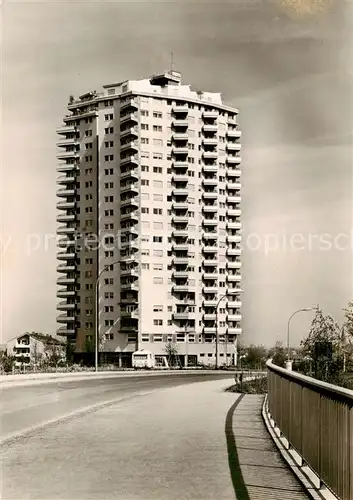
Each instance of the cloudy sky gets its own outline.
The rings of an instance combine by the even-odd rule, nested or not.
[[[240,109],[240,121],[243,137],[244,283],[244,341],[268,344],[285,339],[288,316],[298,308],[320,304],[324,310],[342,321],[342,309],[352,297],[352,171],[352,38],[353,4],[351,0],[222,0],[127,1],[55,1],[19,2],[6,0],[2,7],[3,38],[2,59],[2,141],[2,265],[1,276],[2,294],[1,333],[2,341],[28,330],[54,333],[56,326],[56,274],[55,241],[50,238],[56,227],[56,129],[60,124],[69,95],[100,88],[102,84],[128,79],[142,79],[169,67],[170,52],[174,52],[175,68],[182,72],[184,82],[207,91],[222,92],[224,100]],[[298,315],[292,326],[293,343],[298,342],[307,333],[312,313]],[[38,246],[29,252],[29,242]]]

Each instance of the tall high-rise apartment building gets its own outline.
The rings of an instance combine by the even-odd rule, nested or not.
[[[89,92],[76,99],[71,97],[64,123],[56,132],[60,135],[58,159],[58,242],[58,334],[73,340],[77,353],[92,349],[95,338],[95,300],[97,288],[99,299],[99,327],[100,349],[109,357],[129,365],[132,352],[142,348],[161,356],[165,354],[166,343],[176,343],[180,357],[191,363],[215,364],[215,334],[219,340],[219,364],[233,363],[236,357],[236,343],[241,330],[241,258],[240,133],[237,121],[238,110],[222,104],[221,94],[196,91],[181,83],[181,73],[172,71],[146,80],[121,82],[104,86],[102,92]],[[216,315],[217,302],[226,295],[219,305]]]

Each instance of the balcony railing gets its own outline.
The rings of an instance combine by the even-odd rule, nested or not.
[[[278,367],[269,361],[267,365],[268,371],[268,388],[267,415],[272,426],[278,429],[286,440],[289,447],[299,455],[299,465],[307,465],[319,479],[330,490],[341,500],[351,500],[353,496],[353,400],[353,391],[333,385]]]

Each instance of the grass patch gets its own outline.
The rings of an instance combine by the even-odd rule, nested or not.
[[[268,390],[267,376],[261,376],[251,380],[240,382],[238,382],[226,389],[227,392],[232,392],[246,394],[266,394]]]

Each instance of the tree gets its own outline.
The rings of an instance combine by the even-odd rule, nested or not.
[[[95,349],[94,348],[95,346],[93,340],[91,340],[87,335],[85,340],[84,347],[85,352],[89,353],[93,353]]]
[[[15,365],[16,357],[5,352],[0,352],[0,372],[2,371],[6,373],[10,373]]]
[[[346,338],[348,344],[353,345],[353,300],[348,303],[348,307],[344,309],[343,310],[345,314],[345,320],[343,325],[345,330]]]
[[[343,364],[343,359],[340,348],[342,341],[341,329],[338,324],[331,315],[324,316],[322,310],[318,309],[312,322],[309,334],[307,338],[301,342],[304,356],[310,358],[313,362],[313,366],[316,378],[334,383],[342,370]],[[317,353],[317,347],[318,343],[327,343],[332,345],[332,357],[329,357],[327,353]]]
[[[247,349],[243,358],[243,365],[244,365],[251,369],[259,369],[264,368],[268,356],[267,349],[262,345],[258,346],[254,345],[250,345]]]
[[[269,350],[269,357],[272,358],[272,362],[278,366],[283,367],[285,367],[286,358],[287,358],[285,349],[282,342],[278,341],[279,342],[276,342],[275,346]]]
[[[178,347],[175,343],[171,342],[167,342],[165,346],[165,351],[168,357],[168,363],[172,364],[170,365],[173,366],[177,366],[177,362],[179,351],[178,352]]]

